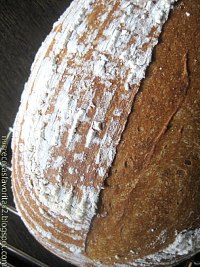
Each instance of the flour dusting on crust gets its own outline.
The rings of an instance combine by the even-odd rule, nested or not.
[[[175,0],[158,0],[154,1],[140,0],[130,1],[122,0],[114,1],[74,0],[71,5],[61,17],[43,43],[36,56],[31,69],[31,74],[22,95],[20,108],[15,121],[12,146],[14,151],[13,166],[13,189],[17,206],[26,225],[41,243],[47,242],[46,246],[52,247],[54,252],[59,255],[68,251],[80,256],[83,263],[86,237],[96,210],[100,191],[116,154],[116,148],[120,141],[135,96],[139,88],[141,80],[145,77],[145,71],[151,60],[153,47],[157,44],[159,35]],[[66,232],[59,240],[56,236],[63,231],[53,228],[56,219]],[[177,251],[184,240],[177,235],[178,241],[173,249]],[[154,258],[156,262],[169,252]],[[144,259],[145,263],[154,259],[150,256]],[[63,254],[64,259],[68,259],[73,256]],[[65,243],[67,239],[71,240],[70,246]],[[194,242],[199,233],[194,232]],[[138,267],[144,261],[137,260]],[[56,249],[56,243],[61,245],[60,249]],[[43,218],[43,227],[38,223]],[[27,211],[24,202],[30,207]],[[133,262],[126,266],[135,266]],[[45,227],[49,227],[49,231],[45,231]],[[187,233],[183,235],[187,239]]]

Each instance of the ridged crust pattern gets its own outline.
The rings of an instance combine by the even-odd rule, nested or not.
[[[22,95],[21,105],[14,124],[13,151],[13,191],[17,208],[25,224],[38,241],[54,253],[68,261],[80,266],[157,266],[171,264],[199,250],[199,206],[200,200],[198,194],[200,190],[199,170],[199,81],[196,77],[200,66],[196,63],[199,49],[198,36],[189,37],[190,31],[197,34],[199,22],[200,7],[198,1],[180,1],[166,25],[152,63],[142,84],[146,69],[152,59],[152,53],[174,1],[167,0],[147,1],[92,1],[75,0],[54,26],[52,31],[42,45],[33,64],[30,77]],[[175,27],[180,21],[184,22],[184,26]],[[173,40],[177,32],[178,40]]]

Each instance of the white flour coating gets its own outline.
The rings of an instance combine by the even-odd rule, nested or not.
[[[46,231],[34,220],[30,217],[29,216],[30,223],[28,223],[22,214],[21,211],[25,213],[26,215],[27,211],[24,208],[22,204],[21,206],[20,200],[19,198],[15,196],[15,203],[21,217],[22,217],[25,224],[31,233],[32,231],[33,233],[34,229],[40,234],[42,239],[45,238],[49,239],[48,240],[48,243],[55,242],[62,245],[63,247],[67,247],[70,250],[72,247],[75,252],[75,248],[78,254],[79,253],[81,252],[81,248],[80,247],[73,244],[67,243],[69,244],[64,243],[55,237],[54,237],[50,231]],[[80,240],[80,238],[75,236],[69,236],[73,239],[76,240]],[[66,233],[61,232],[58,230],[62,235]],[[38,235],[39,234],[35,234],[37,235],[34,235],[37,239]],[[30,225],[31,222],[33,225],[34,226]],[[50,227],[52,227],[51,225]]]
[[[151,60],[152,50],[157,43],[163,25],[175,0],[161,0],[151,1],[143,0],[133,1],[119,0],[117,10],[113,9],[115,1],[100,1],[105,5],[105,10],[98,18],[99,27],[112,15],[112,20],[103,30],[102,34],[98,37],[99,32],[98,28],[90,28],[88,17],[92,13],[97,2],[93,0],[74,0],[71,5],[54,26],[53,30],[43,43],[37,54],[31,69],[31,74],[22,95],[20,108],[15,121],[12,147],[15,148],[15,172],[18,173],[17,168],[20,165],[24,175],[22,179],[32,199],[38,207],[42,204],[48,211],[52,218],[56,218],[70,229],[70,237],[74,230],[79,231],[79,236],[83,241],[82,247],[77,248],[78,253],[84,250],[84,242],[90,227],[91,221],[94,216],[99,195],[105,178],[116,154],[116,148],[119,142],[132,106],[132,102],[147,68]],[[53,239],[41,227],[37,225],[37,231],[46,238]],[[120,89],[122,91],[116,108],[113,101]],[[66,164],[68,168],[69,182],[63,175],[63,169]],[[40,216],[32,210],[35,217],[46,216],[44,210],[40,209]],[[183,239],[178,242],[176,248],[178,248],[188,236],[184,235]],[[157,260],[166,258],[165,253],[154,259]],[[53,171],[52,177],[48,175],[47,170]],[[59,57],[63,52],[63,59],[58,63]],[[113,84],[116,79],[120,81],[118,85]],[[90,59],[84,59],[90,52]],[[84,127],[84,133],[78,130]],[[51,217],[47,223],[51,226]],[[200,233],[194,233],[194,238]],[[110,119],[106,116],[111,113]],[[18,154],[21,158],[18,163]],[[82,149],[77,148],[82,144]],[[19,207],[23,210],[22,203]],[[186,251],[191,250],[186,246]],[[80,41],[84,36],[84,42]],[[144,261],[149,261],[146,257]],[[53,47],[49,49],[53,43]]]
[[[187,257],[190,252],[190,255],[195,255],[200,249],[200,229],[195,229],[197,230],[184,231],[180,233],[175,232],[175,238],[174,242],[162,251],[152,255],[147,256],[142,259],[135,260],[134,262],[129,263],[129,265],[115,265],[120,267],[125,266],[139,266],[137,267],[144,266],[152,266],[153,262],[154,264],[158,263],[163,266],[167,266],[168,263],[171,267],[172,264],[177,264],[177,257],[180,256],[182,260]]]
[[[178,264],[179,260],[177,260],[177,256],[180,256],[182,260],[187,257],[190,252],[191,256],[196,254],[200,249],[200,229],[195,229],[197,230],[184,231],[180,233],[175,233],[175,241],[162,251],[155,254],[146,256],[142,259],[135,260],[126,264],[121,264],[115,263],[114,266],[123,267],[134,266],[139,267],[143,267],[152,266],[152,264],[158,264],[164,266],[166,266],[174,264]],[[88,264],[90,260],[80,254],[80,248],[72,244],[67,244],[70,250],[73,254],[67,254],[63,251],[52,245],[52,240],[61,243],[60,240],[56,240],[55,238],[52,238],[51,233],[44,231],[35,221],[31,220],[42,237],[47,237],[45,238],[50,239],[49,242],[45,242],[43,245],[52,249],[62,258],[73,263],[75,263],[79,266],[84,266]],[[28,223],[24,220],[27,227],[33,235],[37,237],[38,233],[33,230]],[[95,261],[90,262],[97,267],[108,267],[111,265],[105,265]],[[42,239],[38,236],[40,243],[43,243]],[[120,259],[117,254],[114,258]],[[23,208],[21,205],[21,209],[26,212]],[[134,253],[131,249],[130,253]],[[17,199],[16,203],[18,206],[17,201],[20,199]],[[163,233],[160,234],[163,235]]]
[[[197,229],[193,231],[187,231],[180,233],[175,233],[176,236],[174,242],[161,252],[155,253],[157,254],[147,256],[142,259],[136,260],[127,264],[119,264],[115,263],[114,266],[125,267],[132,266],[136,266],[140,267],[144,266],[150,266],[157,263],[164,266],[168,266],[168,264],[174,264],[178,263],[176,256],[187,257],[189,251],[193,255],[200,250],[200,229]],[[81,249],[72,244],[67,244],[70,251],[74,254],[66,254],[64,250],[60,249],[52,244],[52,241],[56,241],[56,242],[66,246],[66,244],[62,244],[58,239],[52,238],[51,233],[44,230],[33,220],[31,218],[31,222],[35,225],[35,229],[37,229],[37,233],[32,227],[31,228],[28,222],[24,218],[24,221],[27,227],[32,234],[37,237],[38,241],[48,248],[53,251],[62,258],[66,260],[76,264],[78,266],[84,266],[89,263],[90,260],[79,254]],[[90,262],[90,263],[98,267],[104,267],[108,266],[95,261]],[[17,196],[16,200],[16,204],[19,211],[27,212],[21,205],[20,209],[18,206],[18,200],[20,202]],[[49,238],[48,242],[43,243],[43,237]],[[115,257],[118,261],[121,258],[116,255]],[[38,236],[38,232],[41,234],[42,238]],[[130,253],[135,253],[131,249]],[[161,232],[161,237],[163,234]],[[165,260],[163,263],[163,259]]]

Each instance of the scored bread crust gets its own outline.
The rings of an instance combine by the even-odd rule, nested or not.
[[[87,239],[87,251],[88,255],[99,260],[103,258],[109,263],[108,255],[117,262],[129,261],[155,253],[160,250],[164,250],[168,246],[173,243],[178,233],[191,230],[199,229],[200,223],[200,153],[199,149],[200,139],[200,79],[198,74],[200,70],[199,58],[200,48],[200,5],[199,1],[180,1],[175,8],[165,25],[158,45],[155,49],[153,60],[142,83],[120,143],[117,149],[117,154],[108,178],[105,181],[104,189],[101,193],[101,200],[98,211],[98,215],[94,218],[90,232]],[[181,248],[176,248],[175,244],[165,253],[149,258],[151,266],[155,266],[151,261],[160,259],[162,265],[177,263],[179,258],[183,258],[200,250],[200,232],[197,230],[193,248],[188,245],[188,236],[183,240],[176,241],[182,243]]]
[[[17,208],[28,228],[40,243],[59,256],[77,265],[84,266],[105,266],[110,265],[123,266],[155,266],[171,264],[183,257],[196,252],[199,248],[199,195],[200,188],[199,173],[199,80],[198,76],[199,66],[198,61],[199,45],[198,30],[200,9],[197,1],[180,1],[165,26],[159,44],[156,49],[154,59],[137,94],[140,83],[151,56],[147,57],[143,70],[125,64],[133,59],[124,53],[120,60],[112,57],[113,47],[108,44],[102,54],[93,53],[98,45],[104,47],[99,39],[107,35],[104,31],[114,19],[120,19],[120,0],[107,6],[104,1],[84,1],[86,15],[75,11],[83,11],[83,1],[75,1],[62,17],[44,43],[36,57],[28,83],[23,94],[21,106],[14,126],[13,149],[13,192]],[[154,20],[158,28],[149,28],[149,39],[138,40],[136,34],[125,47],[125,52],[136,42],[137,48],[142,47],[140,63],[148,49],[150,53],[157,40],[162,24],[166,19],[168,14],[155,12],[159,16]],[[77,32],[81,35],[78,41],[86,46],[78,46],[72,30],[80,24]],[[126,25],[126,18],[131,9],[124,7],[127,13],[123,18],[123,24]],[[76,12],[76,18],[71,25],[66,25],[64,18],[68,17],[67,22],[72,21]],[[116,29],[110,34],[117,38],[121,33]],[[90,69],[90,63],[94,61],[93,72],[87,73],[86,68]],[[168,245],[173,244],[177,234],[178,242],[167,250]],[[69,40],[66,46],[66,38],[62,38],[66,30]],[[85,17],[88,24],[86,33],[83,23]],[[154,1],[158,3],[169,5],[170,1]],[[146,1],[137,1],[138,5],[143,5]],[[117,153],[114,162],[115,150],[117,145]],[[165,254],[155,254],[163,250]],[[126,123],[131,107],[132,111]],[[53,150],[47,149],[47,143]],[[95,31],[98,27],[97,37]],[[102,18],[101,24],[98,17]],[[85,88],[89,89],[86,94]]]

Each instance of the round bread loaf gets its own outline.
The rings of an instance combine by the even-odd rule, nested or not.
[[[141,0],[74,0],[70,6],[55,25],[39,50],[31,69],[31,74],[23,93],[19,110],[14,125],[14,131],[12,143],[13,157],[12,188],[17,209],[27,227],[37,240],[49,250],[67,261],[79,266],[171,266],[200,251],[200,56],[200,0],[157,0],[153,1]]]

